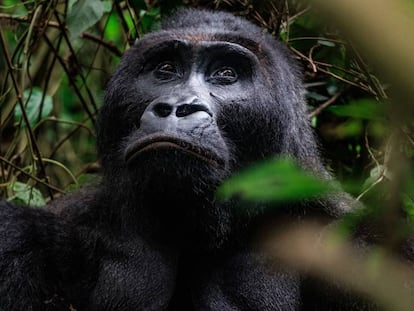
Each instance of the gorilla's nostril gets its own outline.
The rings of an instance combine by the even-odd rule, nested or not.
[[[177,117],[184,117],[200,111],[203,111],[209,114],[210,115],[212,115],[210,111],[206,106],[198,104],[182,104],[184,105],[180,105],[177,109],[176,114]]]
[[[171,113],[173,109],[174,108],[170,105],[165,103],[157,103],[153,108],[154,113],[159,117],[164,117],[162,118],[168,117]]]

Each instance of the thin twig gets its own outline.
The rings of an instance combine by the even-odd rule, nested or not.
[[[309,118],[315,117],[316,116],[322,112],[325,109],[332,104],[336,102],[339,97],[344,93],[344,90],[342,90],[338,92],[332,97],[319,106],[309,114]]]
[[[13,67],[9,54],[7,50],[5,41],[2,33],[0,30],[0,44],[3,50],[3,54],[5,57],[7,66],[10,73],[11,78],[17,97],[18,102],[22,111],[22,115],[25,123],[27,126],[27,134],[37,162],[38,162],[40,170],[40,175],[47,180],[47,176],[44,164],[42,160],[42,157],[29,121],[27,114],[25,110],[24,103],[22,98],[22,94],[15,77],[12,73]],[[53,194],[49,188],[47,188],[49,193],[50,197],[53,198]]]
[[[0,156],[0,161],[5,164],[13,168],[26,176],[45,186],[50,190],[52,190],[63,194],[66,192],[61,189],[60,189],[29,173],[28,173],[11,162],[4,158],[5,157]]]
[[[82,105],[87,114],[92,121],[93,123],[94,117],[94,113],[91,112],[89,108],[78,87],[77,86],[75,81],[65,63],[61,56],[57,54],[57,58],[58,58],[59,62],[64,70],[66,74],[69,79],[69,81],[73,88],[75,92],[79,98]],[[44,35],[45,41],[49,46],[51,50],[55,51],[56,54],[57,50],[56,52],[52,43],[49,39],[45,33]]]
[[[102,39],[87,32],[83,32],[81,35],[82,38],[86,39],[103,46],[114,54],[119,57],[123,55],[123,52],[116,47],[115,45],[110,42],[105,41]],[[13,16],[8,14],[0,13],[0,20],[8,20],[13,22],[22,23],[26,23],[30,22],[30,21],[29,17],[25,16]],[[47,23],[41,22],[38,27],[44,27],[45,25],[49,27],[56,28],[61,28],[61,27],[58,22],[54,21],[48,21]],[[65,27],[65,31],[67,31],[67,27]]]
[[[82,73],[82,68],[76,56],[76,52],[74,50],[68,35],[66,29],[57,12],[54,13],[55,17],[57,20],[60,26],[61,32],[66,42],[72,56],[75,64],[76,66],[79,70],[79,75],[86,90],[90,103],[94,109],[95,113],[98,109],[95,100],[86,82],[86,80],[83,74]],[[95,125],[95,120],[91,118],[91,120]]]

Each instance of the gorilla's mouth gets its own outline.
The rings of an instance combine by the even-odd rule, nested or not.
[[[126,148],[124,158],[127,163],[131,163],[141,154],[148,151],[162,149],[177,149],[185,153],[195,157],[212,165],[217,167],[221,167],[225,165],[225,161],[214,152],[196,145],[188,141],[180,139],[175,137],[162,135],[157,135],[145,139],[136,141]]]

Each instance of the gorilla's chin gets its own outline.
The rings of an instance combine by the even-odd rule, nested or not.
[[[225,166],[225,160],[214,151],[203,147],[188,140],[181,139],[170,135],[154,135],[147,138],[137,140],[128,146],[125,151],[124,156],[125,162],[129,165],[134,165],[134,162],[138,161],[141,155],[148,152],[149,153],[165,149],[167,153],[173,153],[177,151],[196,158],[207,163],[209,165],[219,168]]]

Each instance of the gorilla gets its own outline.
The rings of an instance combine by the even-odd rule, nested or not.
[[[5,311],[18,310],[303,310],[340,310],[324,301],[309,297],[301,275],[273,260],[255,245],[255,236],[271,217],[281,228],[287,219],[322,218],[329,222],[349,211],[347,199],[335,196],[294,204],[282,204],[270,212],[262,206],[246,207],[237,198],[222,202],[215,197],[217,189],[228,176],[256,162],[284,155],[291,158],[321,179],[332,179],[321,160],[317,143],[308,120],[300,69],[286,47],[272,36],[253,24],[230,13],[191,9],[180,9],[163,21],[161,30],[147,34],[128,50],[107,86],[104,101],[97,123],[97,148],[102,167],[101,178],[97,183],[55,201],[40,209],[18,206],[5,202],[0,203],[0,308]]]

